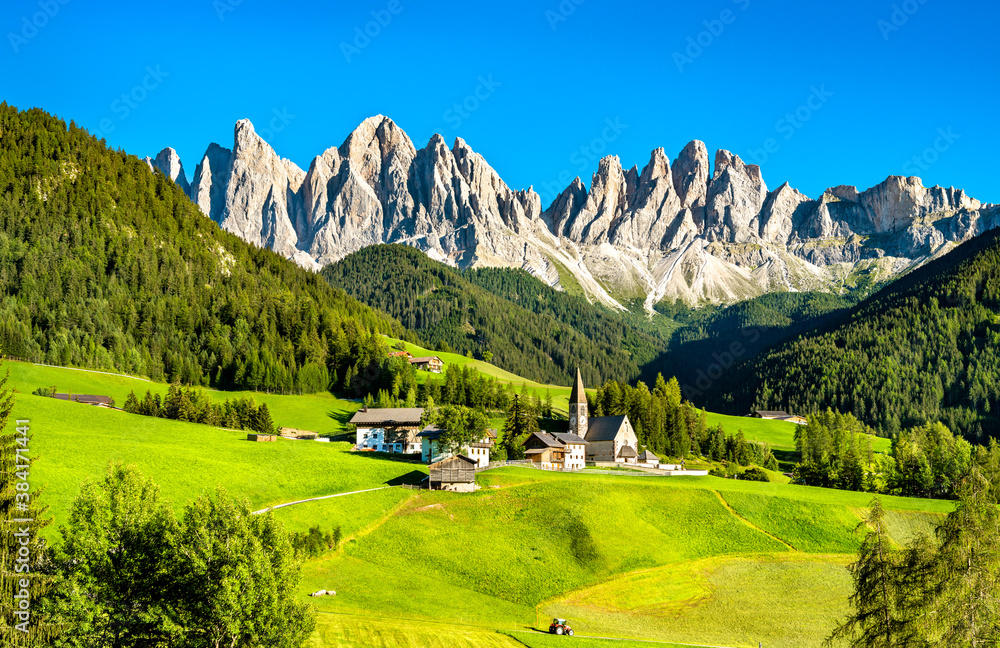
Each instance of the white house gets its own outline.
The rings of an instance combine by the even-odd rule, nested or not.
[[[356,428],[356,449],[395,453],[416,453],[421,451],[421,445],[417,435],[420,429],[421,418],[424,412],[423,408],[366,408],[357,412],[350,421]]]
[[[421,457],[423,462],[430,464],[439,462],[453,456],[440,446],[439,438],[444,431],[435,425],[429,425],[417,435],[421,442]],[[490,461],[490,452],[494,445],[497,435],[495,430],[487,429],[485,437],[478,441],[465,446],[460,450],[460,454],[476,462],[476,468],[484,468],[488,466]]]
[[[534,463],[543,469],[558,470],[582,470],[586,463],[586,450],[588,443],[584,439],[573,433],[558,433],[538,432],[530,435],[524,442],[525,456]]]

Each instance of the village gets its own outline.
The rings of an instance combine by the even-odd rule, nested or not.
[[[357,429],[354,450],[397,454],[420,455],[421,462],[429,465],[429,476],[424,484],[430,489],[469,492],[476,490],[475,474],[480,471],[507,465],[517,465],[552,471],[573,472],[589,469],[621,470],[626,469],[651,475],[667,476],[674,475],[706,476],[707,470],[686,470],[683,464],[667,464],[647,449],[640,449],[637,436],[627,415],[591,417],[583,380],[578,369],[569,400],[569,423],[567,432],[536,431],[528,435],[521,444],[525,459],[491,462],[491,451],[497,442],[498,432],[488,428],[480,438],[464,445],[456,452],[449,451],[441,441],[444,430],[434,424],[424,424],[426,413],[424,408],[362,408],[349,421]],[[428,371],[440,372],[442,364],[439,358],[412,358]]]

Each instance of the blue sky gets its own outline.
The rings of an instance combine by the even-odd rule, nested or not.
[[[210,141],[231,147],[234,122],[249,117],[280,154],[306,169],[312,157],[337,144],[366,116],[382,113],[393,118],[421,148],[435,132],[466,139],[515,189],[534,185],[546,201],[578,174],[588,183],[601,155],[617,154],[625,166],[645,165],[653,148],[664,147],[671,161],[689,139],[704,139],[711,154],[723,147],[761,166],[769,188],[787,181],[813,198],[833,184],[872,186],[891,174],[920,175],[927,185],[957,186],[983,201],[1000,202],[994,162],[1000,139],[997,119],[999,56],[989,30],[999,22],[1000,11],[994,3],[882,0],[813,3],[753,0],[617,3],[594,0],[488,3],[381,0],[345,3],[298,0],[177,0],[167,3],[72,0],[5,0],[0,11],[0,99],[22,108],[37,106],[105,135],[110,145],[144,157],[170,145],[179,151],[189,176]]]

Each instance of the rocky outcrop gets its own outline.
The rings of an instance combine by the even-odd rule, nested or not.
[[[159,152],[155,158],[145,158],[145,160],[150,167],[157,169],[180,186],[186,194],[190,194],[190,186],[186,178],[181,161],[179,156],[173,148],[168,147]]]
[[[865,191],[843,184],[829,189],[813,200],[785,183],[770,192],[757,165],[747,164],[730,151],[718,150],[712,170],[704,142],[691,141],[672,163],[662,148],[653,150],[645,167],[624,169],[617,155],[601,159],[588,187],[577,177],[545,210],[536,191],[511,189],[487,161],[459,137],[451,147],[437,134],[420,150],[390,118],[379,115],[365,120],[343,142],[313,159],[306,171],[278,155],[244,119],[235,125],[232,149],[210,144],[188,186],[180,159],[171,148],[146,161],[176,181],[207,216],[248,241],[268,247],[308,268],[319,268],[364,247],[381,243],[403,243],[420,248],[434,258],[460,267],[483,266],[521,267],[555,286],[579,285],[590,298],[620,309],[622,298],[643,297],[650,312],[660,300],[728,302],[775,290],[838,289],[852,271],[892,274],[917,265],[1000,223],[1000,208],[982,204],[954,188],[924,187],[920,179],[895,176]]]

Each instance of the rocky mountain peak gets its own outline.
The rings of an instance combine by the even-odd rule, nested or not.
[[[683,208],[696,208],[704,205],[708,189],[709,173],[709,160],[706,144],[699,140],[693,140],[684,147],[675,161],[673,168],[673,183]]]
[[[835,185],[814,201],[785,183],[770,193],[758,167],[723,149],[716,152],[713,169],[704,143],[694,139],[671,162],[662,148],[652,150],[647,164],[624,169],[617,155],[601,158],[588,188],[577,176],[544,211],[537,192],[511,189],[496,170],[461,137],[450,146],[437,134],[420,151],[392,120],[378,115],[362,122],[343,142],[313,159],[307,172],[281,157],[242,119],[234,128],[232,150],[211,144],[197,167],[188,193],[204,212],[228,230],[314,269],[366,246],[388,242],[412,244],[436,259],[460,266],[521,267],[554,285],[578,284],[590,298],[614,308],[622,307],[614,295],[643,296],[650,313],[660,299],[729,302],[774,290],[836,289],[856,266],[890,275],[927,259],[1000,222],[1000,208],[985,207],[956,188],[924,187],[920,179],[894,176],[867,190]],[[168,148],[148,163],[184,185],[184,174],[177,154]]]
[[[167,147],[160,151],[155,158],[145,158],[145,161],[153,168],[159,169],[162,173],[175,182],[183,189],[185,193],[190,193],[190,186],[186,178],[180,158],[176,151],[172,147]]]

